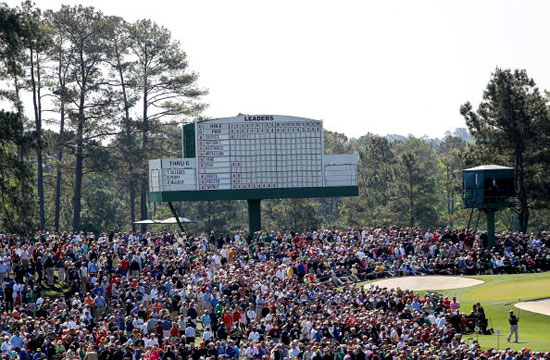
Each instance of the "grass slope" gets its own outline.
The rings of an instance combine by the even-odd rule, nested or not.
[[[550,273],[539,273],[537,274],[502,275],[474,276],[469,278],[484,280],[484,284],[466,288],[435,291],[451,297],[456,295],[461,304],[461,311],[466,313],[470,312],[474,303],[480,302],[484,308],[489,321],[489,328],[500,329],[502,333],[500,340],[499,348],[504,349],[509,347],[513,349],[529,348],[538,351],[550,351],[550,317],[515,308],[514,304],[520,301],[527,301],[550,297]],[[509,333],[508,314],[509,309],[514,309],[516,315],[520,316],[519,329],[519,343],[508,343],[506,339]],[[483,348],[497,348],[497,335],[479,335],[479,342]],[[477,338],[477,334],[465,335],[465,339]]]
[[[469,313],[473,304],[479,302],[483,305],[486,315],[490,321],[488,325],[494,329],[500,329],[503,336],[500,336],[500,349],[508,347],[514,349],[529,348],[539,351],[550,351],[550,334],[549,330],[550,317],[515,308],[514,304],[521,300],[526,301],[550,297],[550,273],[541,273],[537,274],[503,275],[479,276],[473,278],[484,280],[484,284],[468,288],[441,291],[444,295],[457,297],[461,303],[461,310]],[[514,309],[516,314],[520,316],[519,329],[519,343],[507,343],[506,339],[509,333],[508,314],[509,309]],[[485,348],[497,348],[497,335],[479,336],[479,342]]]

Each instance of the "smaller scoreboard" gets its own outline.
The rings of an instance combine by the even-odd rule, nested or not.
[[[175,198],[157,195],[161,193],[182,192],[182,200],[202,198],[206,200],[219,199],[253,199],[287,197],[315,197],[338,193],[335,188],[343,188],[343,195],[357,193],[357,164],[358,158],[356,154],[336,155],[324,155],[323,122],[318,120],[289,116],[267,115],[243,115],[234,117],[215,119],[187,124],[183,128],[183,158],[149,160],[149,177],[150,191],[154,199]],[[322,191],[332,187],[332,191]]]

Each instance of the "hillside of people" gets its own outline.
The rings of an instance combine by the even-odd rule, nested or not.
[[[451,300],[430,292],[420,295],[411,291],[358,284],[365,280],[412,275],[514,274],[542,272],[550,270],[550,234],[500,233],[495,248],[485,248],[486,233],[464,230],[405,228],[391,227],[274,232],[211,234],[196,236],[180,232],[118,233],[72,233],[38,232],[29,237],[3,233],[0,237],[1,249],[0,274],[2,301],[1,350],[3,359],[155,360],[160,359],[301,359],[306,360],[395,359],[547,359],[550,355],[529,351],[482,349],[476,341],[467,344],[464,318],[473,317],[481,324],[486,323],[482,305],[473,309],[460,308],[457,298]]]

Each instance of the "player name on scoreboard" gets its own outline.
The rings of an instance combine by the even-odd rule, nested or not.
[[[357,186],[357,155],[342,155],[338,158],[324,155],[322,121],[295,117],[270,115],[245,115],[235,117],[210,120],[194,123],[192,136],[183,136],[184,139],[193,139],[194,143],[184,143],[184,148],[191,149],[194,157],[179,159],[150,160],[150,183],[151,191],[221,190],[268,189],[333,186]]]
[[[198,190],[227,190],[231,189],[231,183],[230,174],[231,170],[229,128],[229,124],[211,123],[204,123],[198,125],[197,143],[198,155],[197,159],[198,163]]]
[[[155,189],[163,189],[162,191],[196,190],[196,174],[195,159],[158,159],[149,161],[150,175],[150,188],[152,192]]]

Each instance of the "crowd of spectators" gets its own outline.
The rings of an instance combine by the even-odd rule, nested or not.
[[[482,350],[476,341],[468,343],[462,334],[468,330],[464,318],[486,319],[479,303],[467,316],[462,314],[458,301],[428,293],[422,297],[410,291],[356,285],[358,281],[394,276],[440,274],[450,275],[536,272],[550,270],[549,235],[502,233],[493,249],[486,249],[486,234],[444,230],[431,231],[386,227],[320,231],[218,235],[214,233],[198,236],[178,232],[137,234],[133,233],[38,233],[31,237],[0,234],[0,289],[2,309],[0,324],[0,349],[3,359],[38,360],[66,359],[91,360],[259,359],[346,360],[403,359],[549,359],[550,355],[523,350]]]

